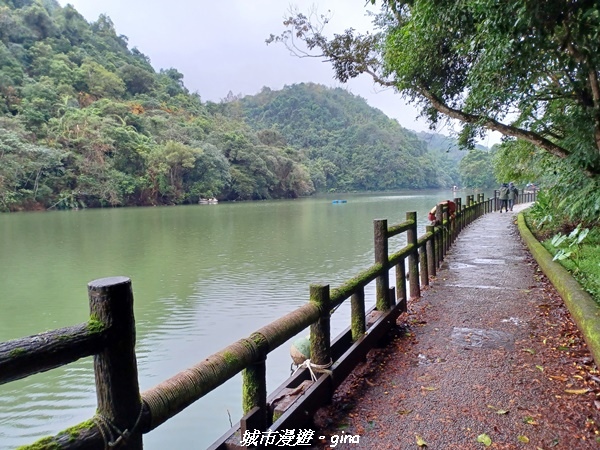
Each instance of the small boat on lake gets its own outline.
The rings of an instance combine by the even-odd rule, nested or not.
[[[201,204],[218,204],[218,201],[215,197],[209,199],[201,198],[200,198],[198,203]]]
[[[333,200],[332,203],[333,204],[347,203],[347,200]]]

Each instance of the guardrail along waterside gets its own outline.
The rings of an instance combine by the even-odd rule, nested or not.
[[[307,418],[330,399],[333,391],[364,357],[368,351],[395,323],[396,318],[406,309],[408,299],[420,296],[420,290],[436,273],[452,242],[464,227],[483,214],[496,210],[495,198],[485,200],[481,194],[475,202],[474,196],[468,196],[464,207],[459,199],[453,199],[457,206],[455,215],[449,218],[447,205],[438,205],[436,211],[437,226],[427,226],[425,234],[417,238],[417,216],[415,212],[406,213],[406,221],[388,227],[387,220],[374,220],[375,263],[332,290],[326,285],[311,285],[309,302],[146,391],[140,394],[135,353],[135,330],[131,281],[124,277],[105,278],[88,283],[90,322],[0,344],[0,384],[8,382],[70,363],[82,357],[93,356],[98,404],[97,414],[89,420],[24,448],[73,449],[77,448],[100,449],[116,445],[124,449],[141,449],[143,435],[171,418],[191,404],[241,372],[243,383],[243,416],[239,425],[228,432],[210,448],[243,448],[231,437],[252,427],[261,431],[287,427]],[[310,326],[311,369],[301,369],[268,398],[266,390],[266,358],[268,354]],[[347,330],[333,341],[330,336],[330,317],[336,308],[349,298],[351,307],[351,322]],[[297,387],[304,381],[312,385],[283,411],[275,411],[274,398],[287,387]],[[365,310],[365,287],[374,280],[376,284],[375,310]],[[406,245],[389,254],[389,239],[406,232]],[[390,288],[389,271],[396,271],[395,286]],[[311,382],[311,372],[315,372],[316,382]]]

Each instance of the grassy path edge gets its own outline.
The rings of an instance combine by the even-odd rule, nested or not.
[[[581,286],[564,267],[552,260],[552,256],[533,235],[526,224],[523,214],[519,213],[517,220],[518,229],[529,250],[541,269],[551,282],[562,298],[578,328],[582,333],[596,364],[600,365],[600,307],[596,302]]]

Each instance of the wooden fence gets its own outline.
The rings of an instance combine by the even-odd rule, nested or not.
[[[142,436],[160,425],[223,383],[242,371],[244,415],[240,422],[213,444],[210,449],[244,449],[239,440],[247,430],[281,430],[308,425],[315,411],[330,400],[333,392],[379,340],[395,325],[397,317],[407,309],[407,300],[419,297],[421,288],[428,285],[460,231],[483,214],[497,210],[496,198],[486,199],[481,195],[467,197],[465,206],[459,197],[455,199],[456,217],[448,218],[447,206],[440,203],[435,211],[439,226],[427,226],[425,235],[417,237],[417,214],[409,211],[404,222],[389,227],[386,220],[374,220],[375,263],[337,288],[331,290],[329,285],[311,285],[309,302],[198,363],[140,394],[135,351],[135,326],[131,280],[124,277],[105,278],[88,283],[90,318],[87,323],[0,343],[0,385],[70,363],[84,357],[93,356],[97,397],[97,411],[93,418],[23,448],[40,449],[143,449]],[[269,353],[310,326],[310,361],[268,397],[266,386],[266,358]],[[335,309],[349,298],[351,306],[351,325],[335,339],[330,338],[330,316]],[[376,306],[368,312],[365,308],[365,285],[376,281]],[[389,238],[406,232],[406,246],[390,253]],[[519,201],[533,201],[536,194],[521,194]],[[394,287],[390,287],[389,273],[393,267],[396,274]]]

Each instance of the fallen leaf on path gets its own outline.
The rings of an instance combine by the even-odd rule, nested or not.
[[[582,388],[584,389],[565,389],[565,392],[570,394],[581,395],[589,392],[591,391],[587,388]]]
[[[427,443],[426,442],[421,436],[417,435],[415,435],[416,439],[416,442],[419,447],[427,447]]]
[[[492,443],[491,437],[484,433],[482,434],[480,434],[477,438],[477,442],[482,443],[487,447],[491,445]]]
[[[528,437],[523,435],[519,435],[517,439],[521,442],[524,443],[529,443],[529,439]]]
[[[552,375],[548,377],[551,379],[561,381],[567,381],[568,379],[568,377],[564,376]]]

